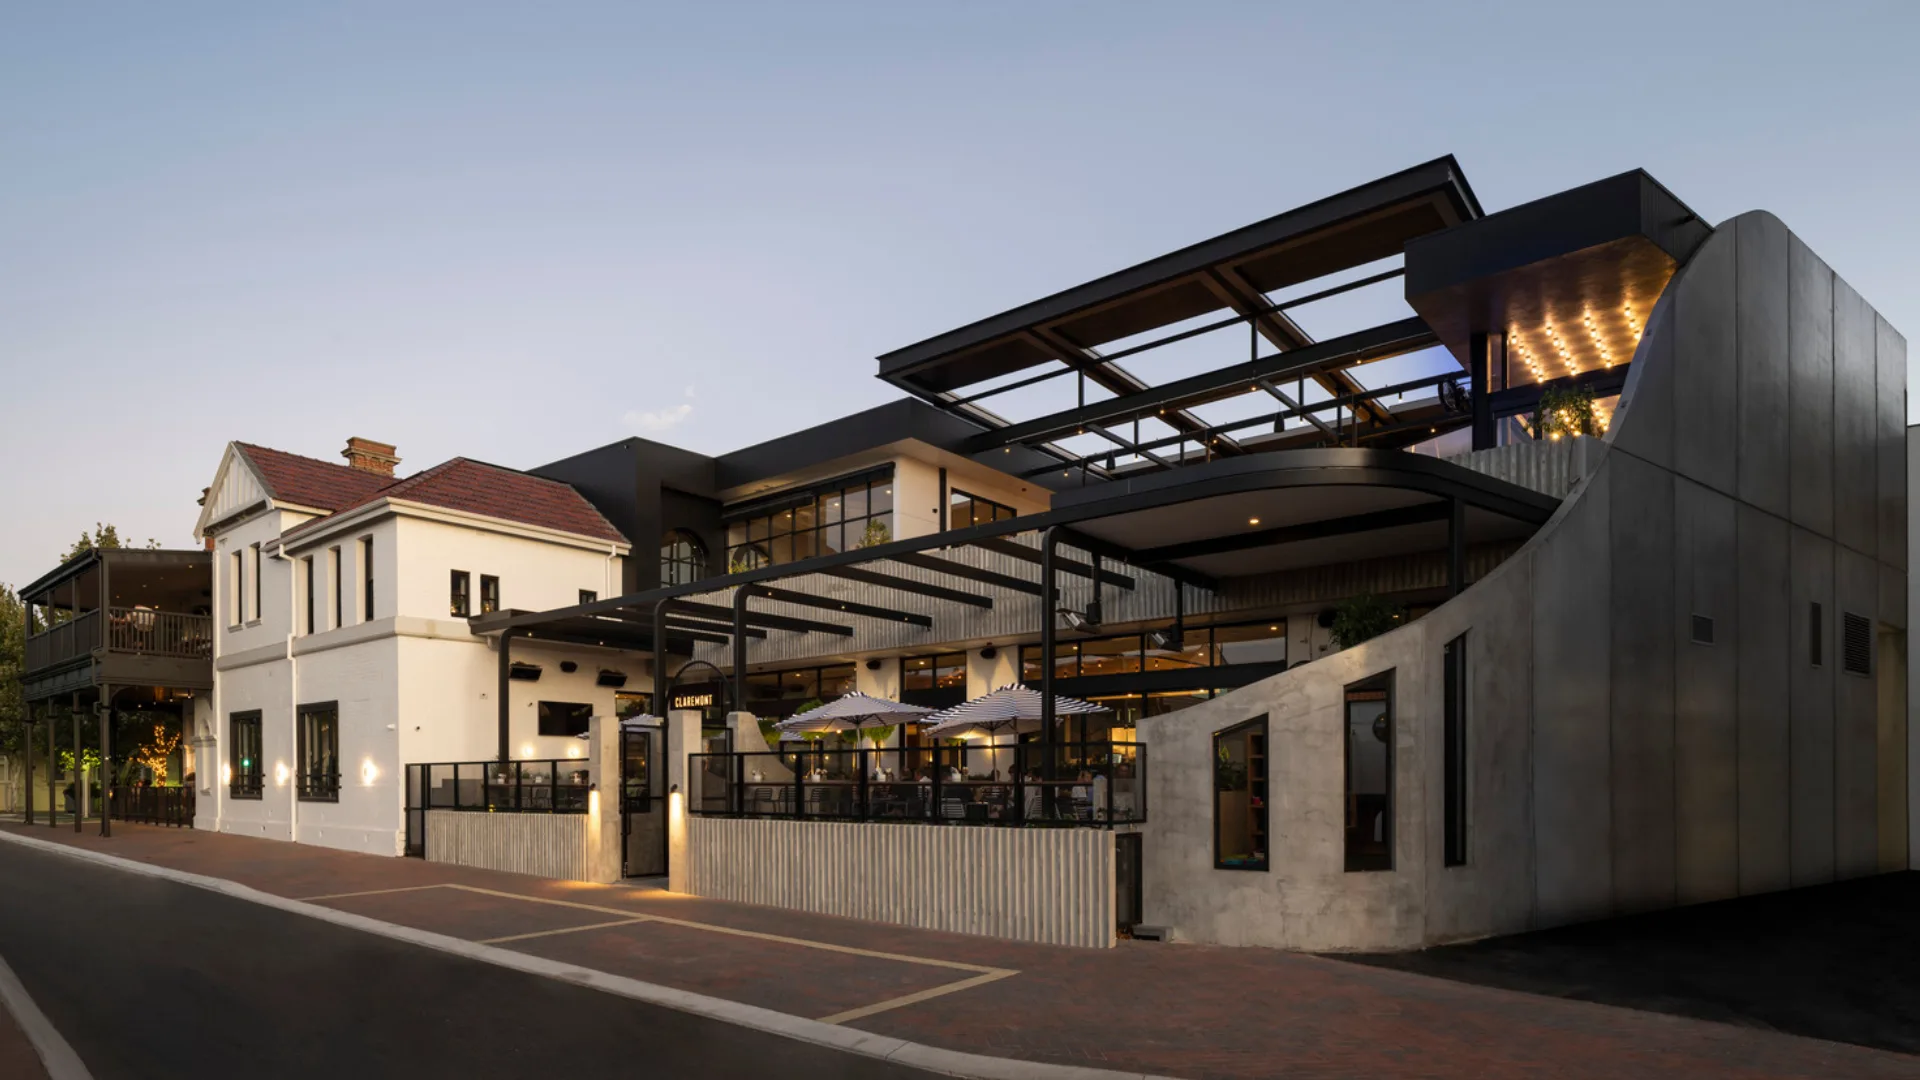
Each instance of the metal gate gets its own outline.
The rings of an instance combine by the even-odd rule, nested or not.
[[[640,725],[627,721],[621,728],[621,772],[622,872],[624,877],[657,877],[667,875],[666,731],[658,725]]]

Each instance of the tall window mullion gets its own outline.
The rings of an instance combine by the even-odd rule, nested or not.
[[[1444,769],[1443,792],[1444,863],[1448,866],[1464,866],[1468,860],[1469,694],[1466,635],[1462,635],[1447,643],[1443,656],[1443,743]]]

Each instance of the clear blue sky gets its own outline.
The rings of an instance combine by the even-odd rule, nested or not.
[[[460,454],[524,468],[637,432],[716,453],[894,397],[873,375],[875,354],[1405,166],[1454,152],[1489,210],[1643,166],[1714,223],[1753,207],[1775,211],[1912,338],[1920,336],[1920,225],[1913,194],[1920,171],[1920,5],[1906,3],[1540,3],[1484,4],[1072,3],[484,4],[18,4],[0,16],[0,582],[20,583],[47,569],[81,527],[107,519],[135,538],[188,546],[197,495],[233,438],[331,458],[350,434],[397,442],[408,471]]]

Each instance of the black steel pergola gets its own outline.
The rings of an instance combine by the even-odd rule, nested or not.
[[[508,759],[510,642],[521,637],[651,652],[656,703],[667,701],[672,687],[671,654],[691,655],[695,643],[731,643],[734,708],[744,704],[750,640],[778,631],[854,636],[854,620],[893,622],[931,631],[935,620],[921,611],[806,592],[793,581],[817,575],[859,582],[935,604],[991,609],[1003,595],[1041,599],[1038,628],[1043,657],[1054,653],[1062,575],[1094,583],[1093,608],[1105,588],[1133,590],[1138,571],[1160,574],[1186,589],[1216,590],[1209,562],[1230,568],[1256,554],[1338,538],[1350,542],[1373,540],[1430,551],[1437,536],[1446,550],[1448,595],[1465,587],[1465,554],[1472,535],[1523,536],[1550,517],[1559,500],[1450,463],[1393,450],[1341,448],[1244,455],[1170,473],[1146,474],[1056,496],[1054,510],[785,563],[545,612],[508,611],[472,618],[475,633],[500,635],[500,757]],[[1298,520],[1261,528],[1215,529],[1207,515],[1247,506],[1293,507]],[[973,566],[953,556],[967,548],[1007,555],[1036,571],[1031,578]],[[1041,664],[1042,742],[1053,744],[1053,664]],[[1101,533],[1148,535],[1157,531],[1177,538],[1150,546],[1128,546]],[[818,619],[753,609],[755,598],[810,609]],[[730,590],[733,598],[725,607],[699,598]],[[1022,533],[1038,533],[1037,547],[1014,541]],[[1315,517],[1318,503],[1347,509]],[[1086,553],[1084,560],[1062,552],[1063,545]],[[1357,502],[1382,508],[1353,512]]]

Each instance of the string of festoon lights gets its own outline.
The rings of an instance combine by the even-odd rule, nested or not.
[[[1610,369],[1613,365],[1614,360],[1610,350],[1601,336],[1594,322],[1592,311],[1588,309],[1583,311],[1582,319],[1588,333],[1602,359],[1603,366]]]
[[[1522,339],[1517,326],[1509,329],[1508,339],[1521,360],[1527,367],[1536,382],[1544,382],[1546,378],[1544,371],[1538,361]]]
[[[1546,334],[1560,356],[1564,365],[1571,374],[1579,374],[1579,369],[1566,343],[1560,336],[1552,324],[1548,322],[1544,326]]]

